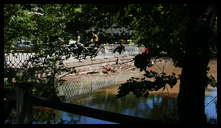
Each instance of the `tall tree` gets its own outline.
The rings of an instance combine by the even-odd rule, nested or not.
[[[182,73],[180,78],[181,82],[178,103],[180,119],[183,122],[190,122],[200,124],[205,124],[204,99],[204,94],[205,88],[208,83],[207,78],[207,67],[211,52],[216,49],[214,41],[216,41],[216,24],[214,24],[216,20],[216,7],[208,5],[189,5],[149,4],[150,5],[140,4],[117,5],[113,4],[109,5],[95,4],[97,5],[85,4],[80,5],[74,4],[49,4],[41,5],[33,4],[29,5],[23,4],[19,4],[11,5],[9,4],[4,6],[4,36],[5,48],[9,51],[13,48],[14,42],[20,39],[32,40],[36,46],[38,55],[35,60],[36,67],[46,64],[47,70],[41,66],[42,71],[49,71],[53,73],[53,78],[58,72],[57,62],[63,60],[62,56],[70,57],[71,55],[78,56],[82,54],[86,56],[96,53],[92,50],[88,52],[84,52],[84,46],[76,49],[73,47],[65,48],[58,44],[54,44],[51,42],[62,42],[67,43],[69,40],[77,37],[78,31],[81,35],[82,41],[86,42],[90,40],[90,34],[92,28],[98,33],[101,27],[105,29],[110,27],[114,24],[118,26],[130,26],[134,31],[133,39],[139,44],[142,44],[146,47],[151,49],[150,54],[140,55],[135,57],[135,65],[141,69],[146,71],[146,77],[153,77],[157,80],[155,82],[143,81],[143,78],[138,81],[133,79],[129,81],[129,85],[139,84],[141,86],[129,86],[125,84],[121,87],[120,96],[126,95],[129,91],[133,91],[138,96],[147,96],[151,90],[157,90],[164,87],[168,83],[172,88],[176,83],[177,79],[175,74],[167,75],[164,73],[159,74],[145,70],[147,66],[151,66],[150,62],[150,58],[171,57],[176,65],[183,68]],[[107,42],[111,40],[110,36],[107,32],[100,30],[103,35],[101,43]],[[123,35],[118,39],[126,39],[130,37]],[[41,68],[33,68],[34,71]],[[41,58],[45,58],[43,63]],[[54,79],[48,81],[54,82]]]
[[[184,64],[181,76],[180,92],[178,98],[178,103],[180,118],[181,121],[184,122],[199,124],[206,124],[205,107],[204,108],[205,101],[205,89],[208,83],[207,80],[207,68],[209,61],[209,36],[211,32],[212,23],[214,16],[214,7],[210,5],[188,5],[188,15],[190,19],[187,29],[186,39],[185,45],[186,53],[184,59]]]
[[[178,100],[179,115],[181,123],[193,123],[202,125],[206,123],[206,118],[204,110],[205,89],[208,85],[207,68],[209,60],[213,51],[216,50],[215,44],[216,38],[216,18],[216,7],[212,5],[177,5],[159,4],[157,5],[129,5],[129,9],[135,20],[133,20],[134,24],[134,29],[136,30],[135,37],[138,43],[140,43],[151,49],[149,56],[145,55],[140,55],[135,57],[135,65],[142,70],[146,70],[146,66],[151,66],[149,61],[151,58],[166,57],[171,57],[175,63],[175,65],[181,67],[182,71],[180,79],[180,90]],[[123,96],[127,94],[131,91],[138,96],[145,96],[149,94],[149,91],[161,89],[167,84],[173,86],[176,82],[174,77],[162,75],[153,72],[147,71],[146,72],[145,76],[149,77],[155,77],[156,81],[152,82],[131,79],[128,83],[124,84],[120,87],[119,96]],[[163,55],[160,54],[163,50],[167,53]]]

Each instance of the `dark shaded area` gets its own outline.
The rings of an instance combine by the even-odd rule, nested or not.
[[[16,107],[16,101],[14,100],[4,100],[2,103],[4,104],[0,106],[4,107],[1,109],[1,118],[0,123],[3,124],[4,124],[5,121],[8,117],[12,110],[13,109],[17,108]]]
[[[12,42],[23,36],[31,39],[36,42],[36,48],[39,55],[31,61],[34,67],[26,70],[23,76],[19,76],[15,73],[19,70],[11,68],[4,68],[4,78],[8,78],[9,85],[14,86],[13,79],[14,77],[18,83],[23,84],[31,79],[31,81],[36,83],[37,95],[48,97],[52,99],[56,97],[55,84],[55,76],[62,71],[72,70],[70,69],[63,69],[55,64],[59,61],[65,60],[61,57],[66,55],[66,59],[73,55],[79,60],[84,59],[88,56],[95,57],[99,46],[103,43],[108,42],[119,41],[121,38],[126,40],[131,37],[123,32],[123,34],[118,36],[113,34],[108,34],[101,31],[102,39],[96,42],[88,49],[84,46],[89,46],[88,41],[91,37],[87,35],[93,30],[86,31],[92,27],[96,27],[94,31],[97,32],[99,28],[109,27],[116,23],[121,26],[133,24],[134,29],[139,31],[134,36],[138,43],[142,44],[146,47],[150,47],[152,52],[148,54],[142,54],[138,55],[134,58],[135,62],[135,66],[146,72],[145,77],[156,79],[153,81],[148,81],[144,78],[133,78],[120,87],[119,97],[125,96],[131,91],[137,96],[149,96],[149,91],[158,90],[168,84],[172,87],[175,85],[178,78],[174,75],[167,75],[164,73],[159,74],[155,72],[147,71],[146,68],[151,66],[150,59],[160,57],[160,51],[167,51],[166,56],[173,58],[176,64],[183,68],[181,76],[180,93],[178,97],[178,103],[180,123],[184,124],[188,123],[200,125],[206,124],[204,100],[205,96],[204,92],[208,84],[207,73],[207,68],[209,60],[211,56],[210,43],[216,41],[210,39],[218,7],[214,5],[203,4],[195,5],[188,4],[175,6],[166,4],[162,6],[144,5],[140,4],[136,5],[100,5],[88,5],[81,6],[83,13],[75,12],[75,5],[60,6],[38,5],[35,7],[43,7],[43,10],[39,9],[34,13],[45,12],[46,17],[37,17],[37,15],[28,18],[28,13],[21,9],[31,10],[33,6],[23,5],[7,5],[4,9],[4,33],[6,48],[7,52],[14,49]],[[66,104],[66,108],[62,104],[52,100],[47,102],[36,99],[42,105],[44,104],[50,107],[56,106],[60,109],[81,114],[88,114],[88,113],[71,110],[70,106]],[[79,34],[77,31],[82,32],[83,41],[86,45],[78,43],[67,48],[63,47],[72,37],[71,36]],[[4,108],[6,111],[1,112],[4,116],[1,120],[3,123],[13,105],[9,101]],[[115,115],[117,120],[106,112],[108,120],[113,120],[125,123],[124,116],[120,115]],[[136,118],[126,117],[130,121],[150,123],[158,123],[153,121],[142,121]],[[58,18],[63,14],[69,13],[65,17],[73,17],[68,21]],[[220,86],[218,86],[218,101],[217,106],[221,105],[220,94]],[[22,17],[15,20],[9,20],[14,14]],[[124,48],[120,45],[114,52],[122,52]],[[44,78],[38,79],[37,75],[43,73],[47,74]],[[25,26],[32,21],[36,21],[36,26]],[[220,123],[220,109],[218,109],[218,123]],[[106,113],[98,112],[99,118]],[[94,112],[88,116],[98,116]],[[220,70],[218,70],[218,81],[220,77]],[[58,37],[63,37],[64,41],[59,40]],[[86,111],[92,111],[86,108],[85,108]],[[51,18],[56,16],[58,19]],[[61,14],[57,12],[63,11]],[[40,60],[44,57],[44,61]],[[27,68],[26,64],[23,68]],[[217,51],[220,55],[220,50]],[[76,27],[74,24],[78,24]],[[40,49],[44,50],[38,51]]]
[[[167,84],[170,85],[171,89],[177,82],[177,79],[175,75],[176,74],[170,75],[166,75],[165,73],[161,73],[159,74],[153,71],[146,71],[146,74],[143,74],[148,78],[153,78],[156,80],[152,81],[145,80],[145,78],[133,78],[129,79],[126,83],[122,84],[119,88],[119,91],[117,97],[122,97],[130,93],[131,92],[138,97],[147,97],[150,93],[152,91],[156,91],[162,88],[166,88],[165,87]]]
[[[221,62],[221,55],[220,57],[221,53],[221,39],[220,32],[221,34],[220,28],[219,26],[217,30],[218,36],[218,41],[216,41],[217,49],[218,49],[217,56],[217,60],[220,60],[217,63],[217,86],[218,84],[217,89],[217,109],[218,107],[217,111],[218,115],[217,113],[217,120],[219,127],[221,124],[221,108],[220,110],[221,106],[221,92],[220,94],[221,90],[221,66],[220,68]],[[219,9],[217,4],[217,8],[218,20],[217,22],[220,23],[220,7]],[[220,26],[220,25],[221,24],[217,25]]]
[[[135,117],[123,115],[121,114],[104,111],[91,108],[78,105],[73,104],[69,104],[60,102],[54,102],[50,100],[43,98],[36,97],[32,97],[33,99],[33,103],[38,106],[44,106],[52,108],[57,109],[68,112],[78,114],[87,116],[104,120],[120,123],[124,124],[125,123],[143,123],[159,125],[166,124],[159,121],[157,121],[146,119]]]
[[[190,16],[190,20],[187,29],[187,35],[186,39],[185,48],[187,52],[184,58],[184,66],[182,71],[181,76],[180,92],[178,98],[178,106],[179,110],[178,110],[180,117],[180,121],[183,123],[187,122],[193,124],[203,125],[206,124],[205,108],[204,104],[205,98],[205,89],[207,86],[207,68],[209,60],[209,45],[208,47],[210,29],[211,19],[214,14],[215,8],[210,5],[189,5],[188,15]]]
[[[210,33],[212,33],[212,27],[216,13],[217,8],[213,5],[204,5],[206,4],[198,5],[190,5],[192,4],[186,6],[186,13],[189,18],[186,28],[184,47],[185,52],[184,57],[180,62],[183,69],[181,74],[180,81],[181,81],[180,88],[180,92],[178,98],[178,109],[179,119],[181,124],[185,124],[187,123],[194,124],[202,126],[206,124],[205,108],[204,104],[205,98],[205,89],[209,83],[209,79],[207,77],[207,70],[209,60],[211,56],[209,49],[209,45]],[[156,77],[154,82],[159,84],[154,85],[153,82],[145,80],[145,78],[141,79],[137,78],[133,78],[119,88],[120,90],[118,95],[119,97],[123,96],[127,94],[131,91],[137,96],[146,96],[150,93],[148,91],[158,90],[167,84],[167,80],[164,80],[165,76],[160,79]],[[149,56],[143,54],[135,56],[135,64],[141,71],[146,69],[146,67],[150,66],[150,58],[154,57],[155,55],[152,56],[150,53]],[[146,71],[145,77],[150,77],[151,72]],[[176,77],[170,80],[175,81],[171,83],[177,84],[175,83]],[[169,76],[165,78],[170,78]],[[136,82],[139,80],[140,82]]]

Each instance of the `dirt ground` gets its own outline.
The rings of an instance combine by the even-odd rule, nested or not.
[[[92,79],[93,80],[96,76],[96,80],[99,76],[99,79],[106,79],[110,78],[111,75],[116,75],[122,80],[120,83],[124,82],[131,77],[141,77],[144,72],[140,72],[139,70],[132,66],[131,65],[133,64],[124,64],[116,66],[112,65],[115,69],[125,69],[118,72],[110,72],[107,74],[99,73],[101,74],[86,74],[77,76],[75,75],[70,75],[65,78],[67,81],[71,81],[88,79]],[[182,69],[174,66],[171,60],[163,60],[165,61],[157,62],[148,70],[153,70],[159,72],[163,72],[163,71],[168,74],[170,74],[173,72],[178,75],[179,74],[180,74]],[[161,89],[157,91],[154,91],[150,94],[157,95],[163,95],[167,96],[167,95],[175,97],[177,96],[179,91],[179,87],[180,81],[178,80],[176,85],[172,88],[171,88],[167,85],[165,89]],[[217,81],[217,61],[218,60],[214,59],[209,62],[210,71],[209,69],[209,75],[213,75]],[[107,93],[112,93],[110,94],[116,95],[118,91],[118,87],[117,86],[113,87],[103,88],[96,91],[104,91]],[[208,88],[212,88],[210,85]],[[208,93],[207,91],[206,94]]]
[[[162,63],[158,63],[154,66],[149,69],[152,70],[160,72],[163,70],[163,66],[164,67],[164,71],[169,74],[173,72],[177,74],[180,74],[181,72],[181,68],[178,68],[173,65],[172,66],[172,62],[166,62]],[[160,95],[173,97],[177,97],[179,92],[179,87],[180,81],[178,80],[176,85],[172,88],[171,88],[167,85],[165,89],[159,89],[161,90],[151,92],[152,95]],[[209,74],[210,76],[210,74],[214,76],[217,81],[217,61],[216,59],[209,61],[209,68],[210,66]],[[118,87],[120,86],[113,86],[115,87],[103,88],[96,91],[99,92],[104,92],[109,94],[116,95],[118,92]],[[212,88],[214,87],[208,86],[208,90]],[[209,94],[209,91],[206,91],[206,95]]]
[[[168,87],[170,86],[165,86],[167,87],[163,90],[164,89],[161,89],[157,91],[153,91],[152,94],[159,95],[168,95],[176,97],[178,95],[179,91],[180,80],[178,80],[176,85],[172,88]],[[210,59],[209,65],[210,69],[208,73],[208,75],[210,75],[214,76],[217,81],[217,60],[215,59],[211,60]],[[168,66],[166,63],[166,67],[165,69],[166,73],[170,73],[169,74],[173,72],[177,74],[181,74],[182,69],[180,68],[175,67],[170,63]],[[208,90],[209,89],[214,87],[208,86]],[[206,95],[210,92],[206,91]],[[156,67],[154,67],[154,70],[156,70]],[[159,66],[161,67],[164,65]]]

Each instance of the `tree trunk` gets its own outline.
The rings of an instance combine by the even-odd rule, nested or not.
[[[220,57],[221,53],[221,47],[220,40],[220,36],[217,37],[219,38],[217,42],[218,51],[217,56],[218,54],[217,59],[218,60],[220,61],[217,61],[217,123],[220,127],[221,123],[221,70],[220,65],[221,67],[221,63],[220,59],[221,61],[221,55]],[[219,36],[220,34],[220,27],[216,27],[218,28],[217,32]],[[220,16],[220,8],[217,7],[218,11],[218,16]],[[219,21],[220,21],[220,17],[218,17],[218,21]],[[217,22],[219,23],[221,22],[219,22]]]
[[[185,64],[185,65],[182,71],[182,75],[181,79],[180,90],[178,100],[178,105],[179,111],[180,121],[184,123],[188,122],[189,123],[204,124],[206,120],[205,114],[204,110],[205,110],[204,104],[205,96],[205,89],[206,83],[205,79],[206,73],[206,69],[208,62],[196,58],[192,58],[192,59],[189,58],[185,60],[190,62],[188,63],[190,64]]]
[[[182,123],[188,123],[200,125],[204,125],[206,123],[205,106],[205,88],[207,84],[206,78],[207,72],[207,68],[209,60],[209,54],[208,56],[209,51],[208,46],[208,32],[209,28],[205,22],[203,18],[208,6],[198,6],[194,5],[188,9],[190,9],[190,21],[187,29],[186,52],[183,69],[181,74],[180,85],[180,91],[178,97],[178,111],[181,124]]]

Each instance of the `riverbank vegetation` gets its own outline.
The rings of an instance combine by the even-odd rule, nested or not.
[[[10,68],[5,62],[4,69],[4,77],[7,82],[5,82],[5,87],[9,86],[14,87],[19,84],[25,84],[33,87],[31,95],[41,96],[53,98],[56,97],[56,90],[57,82],[63,82],[63,80],[56,79],[56,76],[66,72],[76,72],[75,68],[64,68],[63,62],[72,56],[80,60],[84,59],[88,56],[92,58],[96,56],[99,49],[104,43],[120,43],[119,47],[116,48],[119,53],[124,52],[124,47],[120,44],[132,40],[135,44],[144,46],[150,50],[142,53],[134,57],[134,65],[142,71],[145,71],[144,78],[132,78],[120,87],[119,97],[126,96],[129,92],[133,92],[137,96],[148,96],[151,91],[155,91],[164,88],[167,84],[171,87],[175,86],[178,80],[180,80],[180,85],[178,99],[178,109],[179,121],[184,124],[189,123],[200,125],[206,124],[205,109],[205,89],[209,84],[215,87],[217,86],[216,80],[213,76],[208,76],[208,64],[211,58],[217,58],[217,17],[218,6],[211,4],[130,4],[34,4],[4,4],[4,48],[5,52],[13,52],[16,48],[16,41],[29,40],[33,43],[35,56],[25,63],[21,69]],[[181,76],[174,73],[169,74],[147,70],[153,65],[151,59],[171,58],[176,66],[182,68]],[[218,109],[218,119],[220,122],[220,109]],[[70,44],[70,40],[75,40],[76,43]],[[145,78],[154,78],[153,82]],[[216,103],[220,106],[220,101]],[[119,30],[114,30],[119,27]]]

